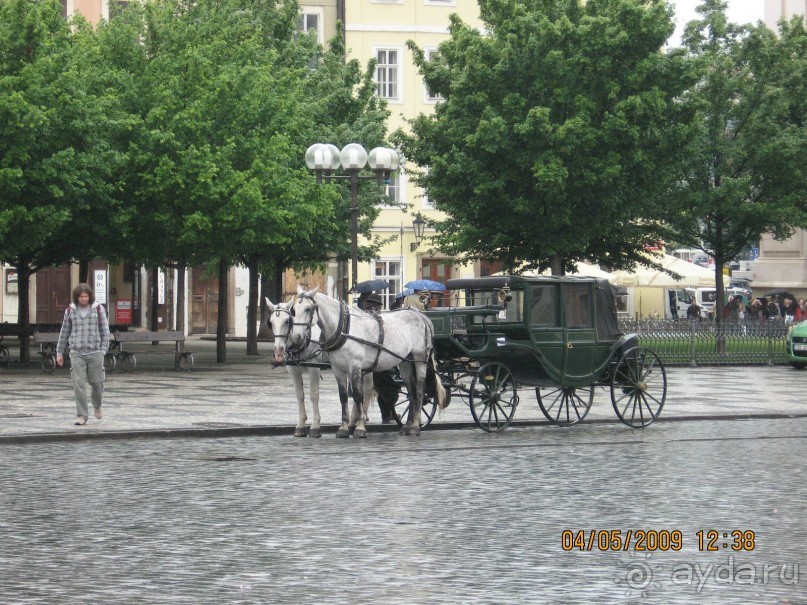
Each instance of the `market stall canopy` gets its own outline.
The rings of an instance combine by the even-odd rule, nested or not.
[[[581,262],[577,262],[577,271],[567,273],[568,276],[583,277],[591,277],[608,280],[613,283],[613,274],[605,271],[601,269],[597,266]],[[549,269],[542,272],[528,271],[520,275],[529,276],[550,275],[551,273]]]
[[[616,270],[610,274],[610,280],[613,285],[627,287],[654,287],[665,288],[688,287],[715,287],[715,276],[713,270],[701,267],[685,260],[669,255],[653,255],[647,257],[665,269],[680,275],[681,279],[676,279],[663,271],[638,265],[633,271]]]

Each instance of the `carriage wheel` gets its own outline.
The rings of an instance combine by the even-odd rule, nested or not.
[[[474,421],[482,429],[488,432],[498,432],[507,428],[512,420],[518,403],[517,389],[515,379],[507,367],[498,362],[489,362],[482,365],[472,379],[469,391],[469,404]]]
[[[432,421],[436,412],[436,403],[434,398],[424,395],[421,412],[420,428],[426,428]],[[395,405],[395,420],[399,427],[403,426],[407,419],[411,405],[411,400],[408,396],[398,401]]]
[[[651,350],[643,347],[636,347],[626,352],[618,362],[611,381],[611,399],[616,414],[623,423],[634,428],[641,428],[650,425],[660,414],[666,399],[667,382],[665,369],[657,354]]]
[[[110,372],[114,372],[115,368],[116,368],[117,362],[115,355],[110,353],[107,353],[104,358],[104,364],[105,370]]]
[[[554,385],[546,387],[537,386],[535,390],[539,407],[550,423],[565,427],[579,423],[585,418],[591,408],[594,394],[595,386],[591,385],[583,387],[566,387]]]
[[[9,350],[4,346],[0,345],[0,365],[8,367],[9,361]]]

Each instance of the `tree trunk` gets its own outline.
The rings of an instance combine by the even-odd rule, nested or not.
[[[261,294],[259,299],[260,317],[261,319],[258,334],[260,337],[267,338],[271,337],[271,331],[269,330],[268,323],[269,316],[268,307],[266,306],[265,297],[267,297],[274,302],[270,292],[270,279],[267,272],[263,271],[260,275],[260,282]]]
[[[150,308],[151,313],[150,322],[150,331],[157,332],[159,327],[158,318],[158,312],[157,308],[158,304],[158,299],[159,277],[158,272],[159,270],[157,266],[153,266],[151,270],[151,285]]]
[[[177,265],[177,281],[176,285],[177,293],[176,330],[186,333],[185,300],[186,293],[185,289],[186,287],[185,282],[186,268],[185,264],[181,263]]]
[[[725,323],[724,310],[725,305],[724,298],[724,289],[722,268],[724,263],[722,256],[715,256],[715,314],[716,353],[724,353],[726,345]]]
[[[550,259],[550,267],[552,275],[564,275],[563,266],[563,260],[560,255],[554,254]]]
[[[89,284],[89,260],[85,259],[81,259],[78,264],[79,266],[79,283],[84,283]]]
[[[30,289],[30,280],[32,273],[29,266],[25,262],[16,266],[18,285],[18,323],[23,331],[20,337],[20,362],[21,364],[30,362],[30,338],[28,334],[30,327],[30,320],[29,307],[30,299],[29,295]]]
[[[248,264],[249,276],[249,288],[247,318],[247,343],[246,352],[249,357],[251,355],[258,356],[257,329],[258,301],[259,289],[259,273],[258,269],[259,261],[258,255],[254,254],[250,256]]]
[[[218,307],[217,330],[216,334],[217,338],[217,363],[226,363],[226,337],[228,317],[228,288],[229,266],[227,260],[221,259],[219,263],[219,286]]]

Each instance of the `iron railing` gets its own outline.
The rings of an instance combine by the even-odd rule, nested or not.
[[[668,320],[620,320],[620,329],[626,333],[637,333],[641,345],[653,349],[666,365],[726,365],[783,364],[788,363],[785,352],[789,324],[776,320],[761,323],[757,321],[724,323],[719,330],[713,321]]]

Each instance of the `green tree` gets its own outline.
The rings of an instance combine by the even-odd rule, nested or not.
[[[691,125],[686,151],[667,197],[668,221],[673,230],[670,238],[714,256],[717,295],[716,320],[721,323],[724,291],[723,266],[766,232],[780,240],[791,235],[794,227],[807,225],[807,181],[804,174],[807,157],[807,87],[804,76],[807,65],[807,36],[802,18],[781,23],[781,37],[763,26],[737,25],[727,22],[725,0],[706,0],[697,10],[701,17],[687,25],[683,39],[684,51],[696,60],[700,79],[682,98],[682,106],[689,116]]]
[[[426,169],[418,178],[429,198],[447,217],[437,223],[436,245],[445,252],[470,260],[491,259],[503,261],[508,269],[551,267],[554,274],[573,267],[576,260],[600,261],[619,268],[647,261],[640,253],[649,240],[657,239],[659,225],[653,203],[683,132],[670,118],[673,101],[686,87],[685,58],[660,52],[673,29],[670,6],[662,0],[480,0],[481,17],[487,31],[485,35],[452,17],[449,40],[440,45],[437,58],[428,62],[422,50],[409,43],[429,90],[443,98],[432,116],[420,116],[411,122],[411,135],[396,133],[407,159]]]
[[[311,67],[320,52],[313,37],[296,32],[299,7],[293,2],[230,0],[201,0],[191,4],[175,0],[162,0],[126,10],[110,24],[110,57],[120,65],[130,65],[138,93],[128,99],[143,124],[132,138],[128,194],[132,202],[129,212],[129,239],[133,256],[141,262],[157,264],[193,262],[218,265],[221,287],[226,287],[226,269],[236,261],[257,265],[262,258],[276,258],[300,241],[304,247],[312,236],[321,239],[320,232],[345,232],[333,216],[342,199],[336,187],[319,187],[303,165],[304,151],[317,134],[340,129],[383,131],[384,112],[367,96],[368,80],[355,63],[344,65],[331,51],[318,60],[332,78]],[[226,358],[224,343],[227,313],[219,307],[219,362]],[[327,112],[328,104],[343,105],[340,113]],[[311,91],[326,93],[322,99]],[[223,306],[227,296],[218,297]]]
[[[18,320],[25,330],[30,324],[28,296],[30,277],[41,268],[90,255],[110,243],[105,228],[115,206],[114,193],[118,187],[116,171],[123,157],[115,147],[115,129],[125,122],[120,114],[116,94],[107,88],[103,75],[93,67],[93,57],[97,49],[92,29],[79,18],[69,24],[61,15],[61,4],[57,1],[0,0],[0,259],[15,266],[18,274],[19,307]],[[30,360],[28,337],[22,341],[21,362]]]

